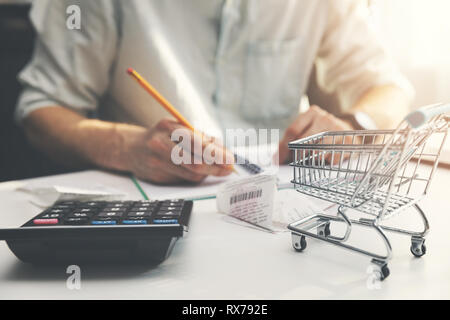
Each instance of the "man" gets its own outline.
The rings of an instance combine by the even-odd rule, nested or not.
[[[174,165],[170,160],[171,150],[175,145],[170,138],[171,132],[183,126],[174,120],[167,120],[165,111],[125,74],[128,67],[133,67],[145,77],[198,129],[212,135],[229,128],[278,128],[285,132],[279,148],[279,160],[284,163],[288,157],[287,142],[325,130],[343,130],[370,127],[375,123],[378,128],[394,127],[406,113],[412,94],[409,84],[394,67],[368,25],[364,1],[352,0],[164,0],[99,0],[93,1],[47,0],[34,3],[31,16],[38,35],[33,59],[19,76],[25,87],[17,108],[16,114],[31,142],[52,157],[67,165],[79,166],[94,165],[102,168],[131,172],[141,178],[158,183],[174,183],[180,181],[200,181],[209,175],[222,176],[230,173],[230,166],[215,164]],[[307,87],[312,70],[316,72],[317,81],[321,90],[339,97],[340,113],[334,115],[316,106],[299,115],[299,102]],[[79,31],[66,27],[68,5],[78,5],[81,13]]]

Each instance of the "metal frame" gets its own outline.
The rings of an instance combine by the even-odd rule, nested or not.
[[[421,126],[415,127],[408,122],[408,118],[401,123],[396,130],[368,130],[329,132],[317,134],[288,144],[293,153],[293,162],[289,165],[293,166],[294,176],[292,182],[297,191],[338,205],[337,215],[317,214],[292,223],[287,227],[292,233],[292,245],[298,251],[303,251],[306,247],[305,237],[314,238],[372,258],[372,262],[377,268],[381,281],[390,274],[386,263],[392,258],[392,248],[386,232],[400,233],[411,237],[411,252],[418,258],[426,253],[425,238],[429,231],[429,223],[423,211],[417,203],[426,195],[437,167],[439,158],[448,133],[450,118],[443,113],[437,115],[434,109],[434,114]],[[357,225],[375,230],[384,244],[386,252],[382,255],[366,249],[346,243],[350,237],[353,225]],[[423,231],[415,231],[383,225],[383,221],[413,207],[423,222]],[[442,135],[442,142],[438,151],[432,154],[426,149],[427,139],[438,133]],[[425,177],[419,175],[419,168],[425,157],[435,162]],[[330,230],[330,224],[343,223],[347,226],[344,235],[333,235]],[[350,208],[362,216],[358,219],[350,219],[346,212]],[[425,184],[423,188],[415,186]]]

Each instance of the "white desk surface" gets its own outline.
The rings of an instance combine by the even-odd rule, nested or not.
[[[429,196],[422,201],[422,207],[429,215],[431,231],[427,239],[428,252],[422,259],[413,258],[409,250],[410,239],[402,235],[389,234],[395,255],[389,264],[391,276],[381,284],[381,289],[369,289],[367,284],[369,259],[315,240],[308,240],[308,247],[304,253],[298,253],[292,250],[290,233],[270,234],[226,222],[216,210],[215,200],[195,202],[188,238],[180,239],[168,260],[157,267],[150,269],[139,267],[82,267],[81,290],[67,290],[65,268],[37,268],[21,263],[10,251],[4,242],[0,242],[0,299],[231,299],[387,299],[400,298],[409,299],[450,298],[450,227],[449,206],[450,170],[439,169]],[[0,183],[0,218],[20,225],[40,212],[29,203],[26,195],[12,190],[23,182]],[[43,178],[56,183],[76,181],[75,185],[105,184],[127,192],[132,199],[139,199],[139,194],[129,179],[105,173],[92,171],[62,176]],[[371,245],[370,236],[355,229],[355,242]],[[408,223],[413,220],[411,215],[405,214],[399,220]]]

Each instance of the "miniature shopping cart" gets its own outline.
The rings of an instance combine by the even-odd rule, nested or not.
[[[446,139],[450,120],[450,104],[440,104],[422,108],[408,115],[396,130],[371,130],[328,132],[322,133],[290,143],[289,148],[293,153],[293,160],[294,178],[292,182],[298,192],[334,203],[338,206],[336,215],[321,213],[307,217],[288,226],[292,233],[292,243],[295,250],[302,251],[306,248],[306,237],[314,238],[371,257],[375,274],[382,281],[389,275],[388,262],[392,255],[392,247],[384,232],[394,232],[411,236],[411,251],[414,256],[420,257],[426,254],[425,237],[429,230],[429,223],[418,202],[427,192],[438,164],[440,154]],[[354,225],[372,228],[384,244],[387,252],[383,255],[347,243]],[[409,209],[414,209],[423,222],[423,231],[418,232],[385,225],[383,221]],[[345,231],[334,235],[330,226],[338,223],[345,225]],[[437,141],[437,147],[432,147],[430,141]],[[356,214],[357,218],[349,218],[350,214]]]

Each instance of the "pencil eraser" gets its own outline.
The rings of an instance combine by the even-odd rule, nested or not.
[[[128,74],[132,74],[134,70],[132,69],[134,68],[128,68],[127,71]]]

